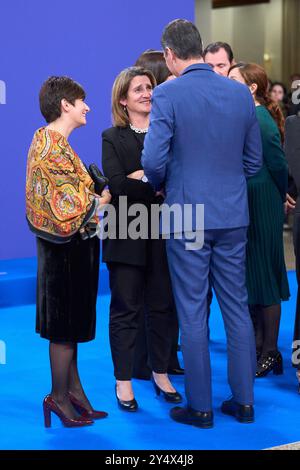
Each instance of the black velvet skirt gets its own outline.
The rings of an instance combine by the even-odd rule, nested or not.
[[[56,244],[37,237],[38,274],[37,279],[36,326],[36,331],[42,337],[55,342],[86,342],[94,339],[96,326],[96,305],[98,285],[99,269],[100,245],[98,237],[86,240],[82,240],[78,235],[70,242],[63,244]]]

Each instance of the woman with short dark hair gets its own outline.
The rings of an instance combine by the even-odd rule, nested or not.
[[[73,130],[86,124],[86,115],[89,109],[85,101],[85,93],[82,87],[70,78],[53,76],[46,80],[40,91],[40,109],[48,125],[40,128],[35,133],[28,153],[26,187],[26,213],[29,226],[36,236],[38,263],[36,317],[36,330],[42,338],[50,340],[50,357],[52,380],[52,391],[44,400],[43,405],[46,428],[51,425],[51,412],[55,413],[66,427],[85,426],[93,423],[93,419],[104,418],[108,413],[94,410],[84,392],[79,376],[77,364],[77,343],[91,341],[95,336],[96,311],[99,265],[99,242],[96,229],[98,222],[97,209],[110,201],[110,195],[107,189],[96,195],[94,182],[83,164],[68,142],[68,138]]]

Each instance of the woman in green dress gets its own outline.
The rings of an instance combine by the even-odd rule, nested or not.
[[[229,72],[229,78],[236,80],[248,86],[255,102],[257,118],[260,125],[263,149],[263,167],[256,175],[248,180],[248,194],[250,221],[248,233],[247,258],[247,283],[249,308],[254,321],[256,336],[257,358],[258,359],[256,377],[265,377],[272,369],[274,374],[282,374],[283,370],[282,357],[277,345],[281,314],[281,300],[289,300],[289,289],[284,258],[283,239],[284,205],[286,198],[288,179],[288,171],[287,164],[282,147],[284,136],[284,119],[280,108],[270,98],[268,94],[268,78],[263,68],[256,64],[248,64],[240,63],[233,66]]]

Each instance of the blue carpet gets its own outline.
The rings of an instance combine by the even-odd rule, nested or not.
[[[35,316],[35,305],[18,306],[0,309],[0,339],[6,343],[7,355],[7,365],[0,365],[0,390],[1,404],[0,449],[43,449],[112,449],[116,450],[135,449],[260,449],[300,440],[300,397],[297,393],[295,370],[291,367],[290,359],[296,292],[295,274],[291,272],[289,276],[292,299],[284,303],[279,345],[284,357],[285,371],[283,376],[269,376],[256,382],[256,423],[249,425],[243,425],[219,412],[219,404],[230,394],[226,377],[226,348],[221,317],[218,307],[214,300],[211,321],[211,348],[212,356],[215,427],[209,431],[175,423],[168,418],[170,405],[155,397],[150,382],[134,380],[134,388],[140,407],[136,414],[128,415],[117,408],[114,395],[114,382],[108,340],[108,316],[109,296],[99,296],[98,311],[97,340],[79,346],[79,366],[86,391],[95,407],[109,412],[108,418],[84,429],[67,429],[62,427],[58,419],[52,414],[52,428],[44,429],[41,404],[43,397],[49,391],[50,381],[48,358],[48,342],[39,338],[34,332]],[[180,392],[184,391],[182,377],[175,377],[173,382]]]
[[[13,306],[26,305],[34,303],[36,298],[36,285],[37,263],[37,257],[32,257],[30,258],[20,258],[16,259],[0,260],[0,309]],[[108,272],[104,263],[100,263],[100,273],[98,295],[105,295],[109,294],[109,285]]]

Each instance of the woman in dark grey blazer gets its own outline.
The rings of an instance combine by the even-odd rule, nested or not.
[[[108,238],[103,240],[103,261],[107,263],[110,279],[111,296],[109,333],[116,383],[116,397],[120,409],[128,411],[136,411],[138,407],[131,384],[135,347],[139,321],[146,304],[147,326],[147,340],[152,371],[152,380],[157,394],[162,393],[166,401],[178,403],[183,399],[173,387],[167,375],[168,360],[170,355],[170,317],[172,310],[172,293],[165,250],[164,240],[151,240],[147,238],[138,238],[122,237],[121,231],[126,232],[133,219],[130,215],[125,223],[116,226],[116,239]],[[149,124],[152,90],[156,83],[153,74],[142,67],[131,67],[121,72],[115,81],[112,94],[112,108],[114,127],[103,132],[102,164],[104,173],[109,179],[109,185],[118,222],[121,209],[121,196],[126,196],[128,210],[136,203],[142,203],[150,215],[151,205],[160,203],[162,196],[154,191],[152,187],[145,179],[141,163],[141,156],[144,140]],[[142,223],[141,231],[148,224]],[[151,220],[147,218],[149,228]]]

